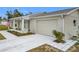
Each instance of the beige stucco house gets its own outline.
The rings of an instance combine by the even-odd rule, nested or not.
[[[10,19],[11,23],[11,25],[10,26],[15,30],[22,32],[26,32],[31,31],[31,32],[39,34],[52,36],[52,31],[55,30],[65,33],[65,37],[66,39],[69,38],[69,37],[77,34],[77,31],[79,31],[79,8],[73,8],[69,9],[61,10],[53,12],[45,13],[32,14],[25,16],[13,18]]]

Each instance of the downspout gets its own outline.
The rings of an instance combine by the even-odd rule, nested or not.
[[[30,21],[31,19],[28,15],[28,32],[30,32]]]
[[[30,20],[28,20],[28,32],[30,32]]]
[[[61,15],[62,21],[62,27],[63,33],[65,33],[64,30],[64,15]]]

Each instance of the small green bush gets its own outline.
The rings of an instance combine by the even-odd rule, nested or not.
[[[63,37],[65,36],[64,33],[54,30],[53,29],[53,33],[56,38],[55,42],[60,43],[64,43]]]

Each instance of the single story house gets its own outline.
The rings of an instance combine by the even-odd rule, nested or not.
[[[0,25],[3,25],[8,26],[9,24],[9,22],[5,20],[1,20],[3,21],[0,21]]]
[[[79,8],[72,8],[68,9],[62,10],[52,12],[44,13],[32,14],[25,16],[8,19],[11,21],[11,25],[10,26],[15,30],[25,32],[31,31],[31,32],[39,34],[52,36],[53,33],[51,32],[54,30],[56,30],[64,33],[65,35],[65,37],[66,39],[70,37],[71,36],[76,35],[79,30]]]

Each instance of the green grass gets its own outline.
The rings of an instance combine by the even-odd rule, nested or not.
[[[26,33],[22,33],[14,31],[7,31],[17,36],[19,36],[30,35],[35,34],[31,32]]]
[[[0,30],[8,30],[8,27],[4,25],[0,25]]]
[[[1,33],[0,36],[0,40],[4,40],[5,38]]]

